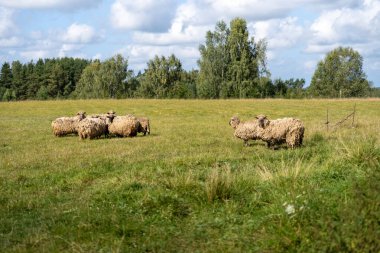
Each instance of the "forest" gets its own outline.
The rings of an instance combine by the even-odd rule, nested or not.
[[[156,56],[147,62],[146,69],[136,72],[129,68],[128,60],[119,54],[102,61],[66,57],[62,58],[44,59],[23,63],[17,60],[10,63],[6,62],[2,64],[0,76],[0,101],[27,100],[113,98],[201,98],[205,99],[252,98],[309,98],[320,97],[324,98],[361,97],[380,97],[380,89],[375,87],[367,78],[363,70],[363,58],[358,52],[349,47],[345,48],[339,47],[329,52],[323,60],[318,63],[310,84],[306,87],[305,79],[297,77],[285,80],[280,78],[271,78],[266,55],[268,43],[264,40],[255,41],[255,38],[249,36],[246,20],[239,18],[234,18],[229,25],[222,21],[217,23],[214,31],[208,31],[205,37],[205,43],[199,46],[200,57],[197,69],[185,70],[182,66],[182,62],[175,55],[165,56]]]

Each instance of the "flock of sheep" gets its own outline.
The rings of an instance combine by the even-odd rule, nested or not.
[[[111,110],[105,114],[99,114],[86,116],[86,112],[78,112],[76,116],[72,117],[61,117],[54,120],[51,125],[53,130],[54,135],[59,137],[71,134],[75,134],[79,135],[80,139],[85,139],[87,138],[92,139],[101,137],[103,134],[106,138],[110,135],[122,137],[133,137],[137,135],[137,133],[150,134],[150,126],[149,119],[144,117],[136,117],[132,115],[121,116],[117,116],[115,112]]]
[[[132,115],[121,116],[117,116],[115,112],[111,110],[105,114],[99,114],[86,116],[86,112],[78,112],[76,116],[72,117],[62,117],[58,118],[52,122],[53,133],[57,136],[64,136],[70,134],[75,134],[79,135],[80,139],[92,139],[101,137],[103,135],[108,137],[109,135],[123,137],[135,137],[137,133],[150,134],[150,126],[149,119],[144,117],[136,117]],[[234,136],[243,140],[246,146],[249,140],[261,140],[267,143],[268,148],[275,148],[275,146],[286,143],[289,148],[301,147],[305,129],[303,124],[299,119],[291,118],[285,118],[273,120],[269,120],[265,115],[258,115],[253,120],[242,122],[235,116],[230,119],[229,124],[235,129]]]

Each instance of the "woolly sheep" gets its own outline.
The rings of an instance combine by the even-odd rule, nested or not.
[[[72,117],[61,117],[54,120],[51,125],[53,130],[54,135],[59,137],[64,136],[70,134],[77,134],[77,126],[79,122],[85,118],[86,118],[86,112],[85,112],[79,111],[76,116]]]
[[[235,129],[234,134],[234,136],[243,140],[245,146],[248,146],[248,140],[254,140],[258,139],[257,134],[258,123],[257,120],[252,120],[244,122],[241,122],[239,118],[237,116],[233,116],[229,121],[229,125],[233,127]]]
[[[288,147],[293,148],[301,146],[302,144],[304,132],[304,126],[302,122],[298,119],[292,118],[285,118],[273,120],[269,120],[265,115],[258,115],[256,117],[258,125],[256,134],[258,138],[266,142],[269,148],[279,144],[286,143]]]
[[[131,115],[123,116],[114,116],[114,118],[111,114],[109,117],[110,121],[108,125],[108,129],[109,133],[117,136],[126,137],[131,137],[136,136],[138,131],[140,127],[140,123],[135,116]]]
[[[144,117],[139,117],[136,119],[140,122],[140,126],[138,130],[138,133],[143,133],[145,137],[146,133],[150,134],[150,123],[148,118]]]
[[[107,135],[107,126],[106,121],[105,119],[97,118],[86,118],[79,122],[77,128],[80,139],[83,139],[87,138],[92,139],[99,137],[104,134],[105,135]]]

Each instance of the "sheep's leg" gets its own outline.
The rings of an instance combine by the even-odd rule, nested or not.
[[[244,140],[244,145],[245,147],[249,146],[248,140]]]

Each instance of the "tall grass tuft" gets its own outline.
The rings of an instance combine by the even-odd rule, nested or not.
[[[258,176],[262,181],[275,180],[282,178],[297,179],[300,177],[309,175],[314,165],[313,162],[306,161],[302,158],[297,158],[289,159],[282,157],[279,165],[277,164],[268,164],[261,161],[256,172]]]
[[[215,201],[216,200],[226,200],[230,198],[231,197],[233,180],[233,175],[232,175],[230,167],[226,165],[221,167],[218,166],[212,169],[206,180],[206,184],[205,186],[207,198],[210,203]]]
[[[343,156],[353,164],[360,167],[368,168],[372,168],[379,167],[380,163],[380,149],[377,145],[377,141],[375,137],[369,136],[365,136],[362,135],[358,136],[352,136],[349,140],[340,138],[341,145],[340,150]]]

